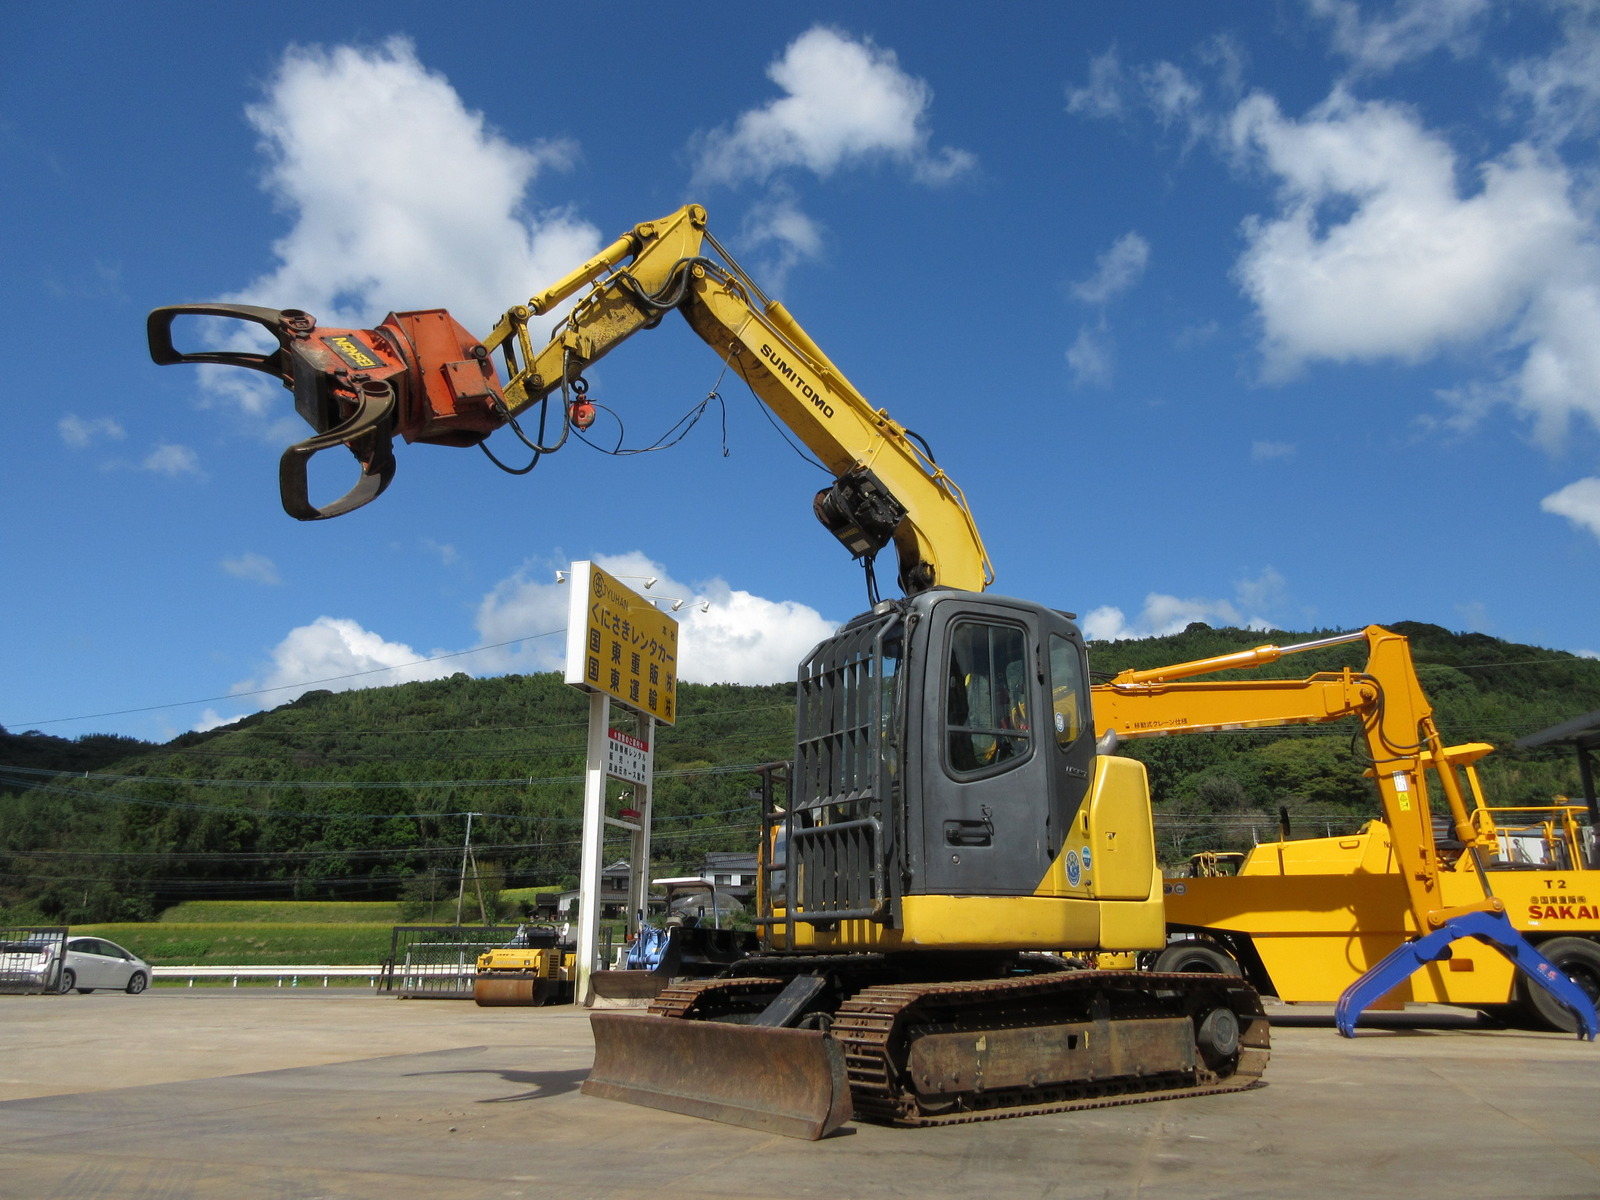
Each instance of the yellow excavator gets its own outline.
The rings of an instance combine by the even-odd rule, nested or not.
[[[1192,860],[1190,878],[1167,881],[1167,918],[1174,940],[1154,961],[1158,970],[1221,971],[1242,976],[1287,1002],[1338,1002],[1341,1030],[1350,1032],[1362,1008],[1400,1006],[1409,1001],[1466,1005],[1504,1017],[1514,1010],[1549,1026],[1595,1037],[1594,1005],[1600,996],[1600,864],[1587,863],[1574,807],[1502,810],[1487,805],[1475,764],[1493,749],[1485,743],[1444,744],[1404,636],[1374,625],[1358,632],[1286,647],[1268,646],[1167,667],[1125,671],[1092,690],[1097,734],[1108,741],[1352,720],[1359,723],[1384,815],[1354,835],[1265,842],[1238,856],[1201,855]],[[1364,641],[1366,665],[1294,679],[1202,677],[1263,667],[1291,654]]]
[[[393,438],[466,447],[509,425],[538,460],[593,418],[584,371],[627,338],[676,310],[835,477],[812,505],[821,522],[867,569],[871,608],[816,647],[799,667],[795,759],[789,771],[768,773],[758,910],[763,950],[713,978],[662,992],[648,1015],[593,1012],[596,1061],[585,1092],[812,1139],[855,1116],[900,1125],[939,1124],[1249,1088],[1268,1059],[1269,1034],[1257,994],[1237,976],[1094,969],[1165,944],[1164,912],[1145,771],[1135,760],[1096,752],[1083,637],[1069,613],[985,592],[993,574],[965,499],[921,440],[865,400],[783,307],[762,293],[707,231],[705,210],[692,206],[634,228],[570,275],[507,312],[481,342],[441,310],[393,313],[374,329],[325,329],[305,312],[206,303],[155,309],[148,322],[154,361],[238,365],[279,377],[315,434],[283,453],[279,487],[285,510],[306,521],[334,516],[372,500],[394,476]],[[178,317],[230,317],[261,324],[279,343],[272,354],[177,350],[172,331]],[[321,506],[307,496],[306,461],[338,445],[354,453],[360,472],[346,495]],[[902,599],[878,600],[870,564],[892,543]],[[529,321],[577,297],[547,340],[532,337]]]

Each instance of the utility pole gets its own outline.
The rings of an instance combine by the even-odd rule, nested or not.
[[[458,929],[461,924],[462,905],[464,896],[464,886],[469,856],[471,855],[471,834],[473,817],[480,814],[469,812],[465,814],[467,820],[459,878],[457,903],[455,919],[455,925]]]

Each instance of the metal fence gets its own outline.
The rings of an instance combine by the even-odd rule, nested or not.
[[[517,936],[518,926],[463,927],[419,926],[395,926],[392,931],[390,955],[377,986],[378,990],[406,998],[472,999],[477,958],[488,950],[511,942]]]
[[[40,993],[54,991],[58,985],[68,928],[63,926],[0,927],[0,993],[17,994]]]

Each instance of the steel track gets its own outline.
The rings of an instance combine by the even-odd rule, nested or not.
[[[1257,994],[1244,981],[1230,976],[1089,971],[1074,971],[994,980],[880,985],[862,988],[832,1015],[831,1032],[844,1052],[855,1118],[899,1127],[963,1123],[1241,1091],[1258,1085],[1269,1056],[1269,1028]],[[1200,1063],[1195,1070],[1151,1070],[1104,1080],[1090,1080],[992,1092],[970,1090],[921,1097],[908,1083],[904,1066],[910,1042],[923,1033],[1008,1028],[1040,1023],[1041,1012],[1055,1012],[1059,1020],[1091,1018],[1098,1011],[1103,1019],[1190,1016],[1220,1004],[1231,1008],[1240,1020],[1240,1047],[1231,1060],[1212,1068]],[[663,990],[649,1010],[655,1015],[683,1019],[715,1020],[748,1007],[749,1001],[783,984],[782,977],[698,981]],[[1106,1018],[1105,1010],[1114,1003],[1118,1016]]]

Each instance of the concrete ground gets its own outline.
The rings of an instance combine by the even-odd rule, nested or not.
[[[577,1091],[593,1055],[583,1010],[482,1009],[461,1001],[401,1001],[359,989],[155,989],[142,995],[0,996],[0,1194],[8,1198],[336,1198],[641,1197],[1095,1197],[1374,1197],[1559,1200],[1600,1196],[1600,1047],[1563,1036],[1488,1030],[1444,1009],[1374,1017],[1353,1043],[1335,1034],[1328,1010],[1272,1009],[1274,1048],[1265,1086],[1246,1093],[916,1131],[853,1124],[814,1144],[586,1097]]]

